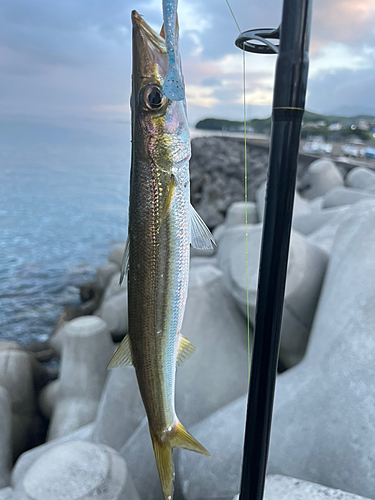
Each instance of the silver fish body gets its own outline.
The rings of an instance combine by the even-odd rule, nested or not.
[[[163,95],[162,88],[168,65],[165,42],[144,21],[137,13],[133,10],[133,70],[131,103],[132,111],[132,164],[131,168],[128,242],[128,289],[129,333],[110,362],[110,367],[134,364],[139,387],[148,418],[150,432],[163,491],[166,499],[172,499],[174,474],[172,451],[174,447],[182,447],[202,453],[209,454],[184,428],[176,416],[174,403],[176,364],[192,353],[194,349],[187,339],[180,335],[186,301],[188,285],[190,242],[201,248],[210,248],[212,236],[190,204],[189,160],[190,156],[190,142],[185,101],[171,101]]]

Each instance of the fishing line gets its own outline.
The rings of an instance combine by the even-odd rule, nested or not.
[[[248,258],[248,189],[247,180],[248,176],[247,167],[247,139],[246,135],[247,129],[246,100],[246,65],[245,61],[246,53],[243,45],[242,57],[243,55],[243,93],[244,115],[244,176],[245,184],[244,188],[245,208],[245,233],[246,275],[246,306],[247,328],[247,343],[248,365],[248,380],[250,381],[251,360],[250,351],[250,326],[249,303],[249,293]],[[234,21],[240,34],[241,32],[239,25],[228,0],[226,2]]]
[[[228,0],[226,0],[227,5],[230,11],[236,25],[238,29],[239,33],[241,33],[241,31],[238,23],[231,7]]]

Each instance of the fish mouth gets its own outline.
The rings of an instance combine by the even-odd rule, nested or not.
[[[133,26],[133,30],[139,30],[142,35],[146,38],[149,43],[159,50],[161,54],[166,54],[167,52],[166,46],[165,39],[154,31],[146,22],[140,14],[134,9],[131,14],[132,24]]]

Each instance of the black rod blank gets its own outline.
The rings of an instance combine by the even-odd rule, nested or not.
[[[279,55],[277,60],[273,102],[269,168],[259,276],[256,318],[248,401],[240,494],[240,500],[261,500],[263,496],[269,445],[282,315],[296,177],[301,124],[304,110],[308,71],[308,55],[312,0],[284,0],[280,37]]]

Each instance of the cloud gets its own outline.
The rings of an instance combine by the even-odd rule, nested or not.
[[[202,80],[202,83],[201,81],[202,86],[221,87],[223,84],[221,80],[217,77],[213,76],[214,77],[209,77]]]
[[[138,2],[127,0],[68,0],[61,2],[46,0],[1,0],[0,9],[0,113],[23,113],[28,116],[47,117],[57,121],[68,117],[75,119],[128,120],[131,68],[131,31],[130,12],[135,7],[155,29],[159,30],[162,22],[161,0],[142,0]],[[322,111],[351,104],[362,108],[372,102],[372,96],[375,49],[375,3],[371,0],[314,0],[313,11],[310,69],[308,91],[308,105]],[[179,11],[181,51],[188,99],[189,116],[191,121],[210,115],[241,119],[243,112],[242,53],[234,44],[238,31],[224,0],[179,0]],[[253,116],[270,112],[276,57],[247,54],[246,59],[246,78],[247,102]],[[255,0],[250,4],[242,0],[231,0],[231,5],[242,30],[264,26],[277,27],[281,18],[281,0]]]
[[[375,78],[375,73],[373,68],[369,69],[360,69],[354,72],[349,69],[342,69],[334,73],[328,72],[318,78],[310,80],[308,90],[307,107],[312,110],[334,114],[344,114],[368,113],[370,114],[375,112],[374,98]]]
[[[312,37],[327,42],[334,40],[341,43],[345,43],[354,46],[362,45],[367,40],[374,37],[373,29],[375,18],[375,5],[373,0],[315,0],[313,7],[312,30]]]
[[[337,72],[339,70],[346,69],[355,72],[359,70],[372,68],[374,64],[374,51],[365,47],[364,47],[359,51],[340,43],[334,42],[336,43],[330,43],[323,47],[312,61],[310,65],[309,75],[312,79],[320,74],[328,72],[333,73]]]
[[[186,85],[186,96],[189,103],[190,104],[204,108],[211,108],[218,104],[219,104],[219,100],[214,95],[215,89],[211,87],[194,85]]]

